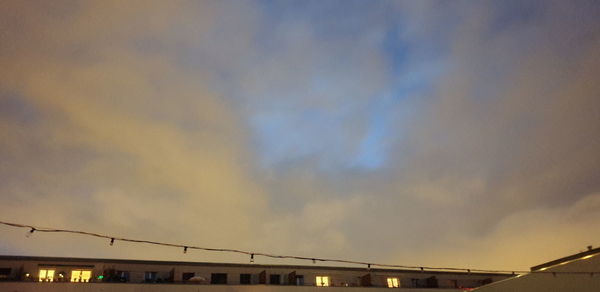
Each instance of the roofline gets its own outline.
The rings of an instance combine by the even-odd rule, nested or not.
[[[592,249],[591,248],[586,251],[554,260],[538,265],[531,267],[531,271],[537,271],[541,269],[546,268],[560,264],[569,261],[575,260],[583,257],[588,255],[592,255],[600,253],[600,247]]]
[[[221,267],[255,268],[274,269],[307,269],[330,270],[355,271],[374,272],[414,273],[444,274],[463,275],[498,276],[511,275],[506,273],[460,272],[437,270],[427,270],[394,269],[374,268],[368,269],[364,268],[352,267],[320,266],[287,265],[259,264],[224,263],[206,262],[167,261],[153,260],[119,259],[86,258],[68,257],[27,256],[6,255],[0,255],[0,260],[37,261],[76,262],[74,263],[89,262],[111,263],[134,264],[170,265],[206,266]]]

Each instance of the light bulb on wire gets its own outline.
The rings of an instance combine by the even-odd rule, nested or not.
[[[35,228],[31,228],[31,230],[27,232],[25,236],[28,238],[30,238],[36,230]]]

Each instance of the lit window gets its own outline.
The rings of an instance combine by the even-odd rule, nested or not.
[[[399,279],[394,277],[389,277],[391,278],[387,278],[387,282],[388,288],[398,288],[399,286]]]
[[[89,270],[73,270],[71,273],[71,282],[89,282],[89,281],[91,277],[91,271]]]
[[[39,272],[39,281],[42,282],[53,282],[54,278],[55,270],[51,269],[40,269]]]
[[[329,276],[316,276],[316,286],[324,286],[322,287],[330,286]]]

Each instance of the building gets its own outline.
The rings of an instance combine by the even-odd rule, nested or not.
[[[582,252],[545,263],[531,268],[531,273],[499,281],[474,290],[478,292],[495,292],[499,291],[524,292],[556,292],[560,291],[577,292],[581,292],[600,291],[600,248],[593,249],[588,246],[588,251]]]
[[[420,291],[462,291],[512,277],[512,274],[458,272],[426,270],[411,270],[318,266],[272,265],[189,262],[75,258],[13,256],[0,256],[0,291],[68,291],[92,291],[195,291],[206,290],[251,291],[310,289],[326,287],[336,290],[354,287],[352,291],[375,288],[399,288],[409,291],[416,287]]]

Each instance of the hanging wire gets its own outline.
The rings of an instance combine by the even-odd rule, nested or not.
[[[564,274],[600,274],[600,271],[594,272],[575,272],[561,271],[557,272],[547,271],[530,271],[508,270],[475,269],[469,268],[443,267],[431,267],[389,264],[375,263],[341,259],[336,259],[296,256],[292,255],[281,255],[258,252],[253,252],[235,249],[223,248],[212,248],[161,242],[119,237],[84,231],[38,227],[30,225],[0,221],[0,224],[13,227],[30,229],[28,236],[34,232],[59,233],[65,233],[76,234],[100,238],[111,239],[111,245],[117,240],[126,242],[139,243],[162,246],[182,248],[185,254],[190,249],[217,252],[235,253],[239,254],[250,255],[252,262],[255,256],[260,256],[279,259],[291,259],[312,261],[314,265],[315,261],[349,264],[364,265],[368,267],[397,268],[423,271],[426,269],[432,271],[445,271],[491,273],[520,274],[541,274],[545,273]]]

